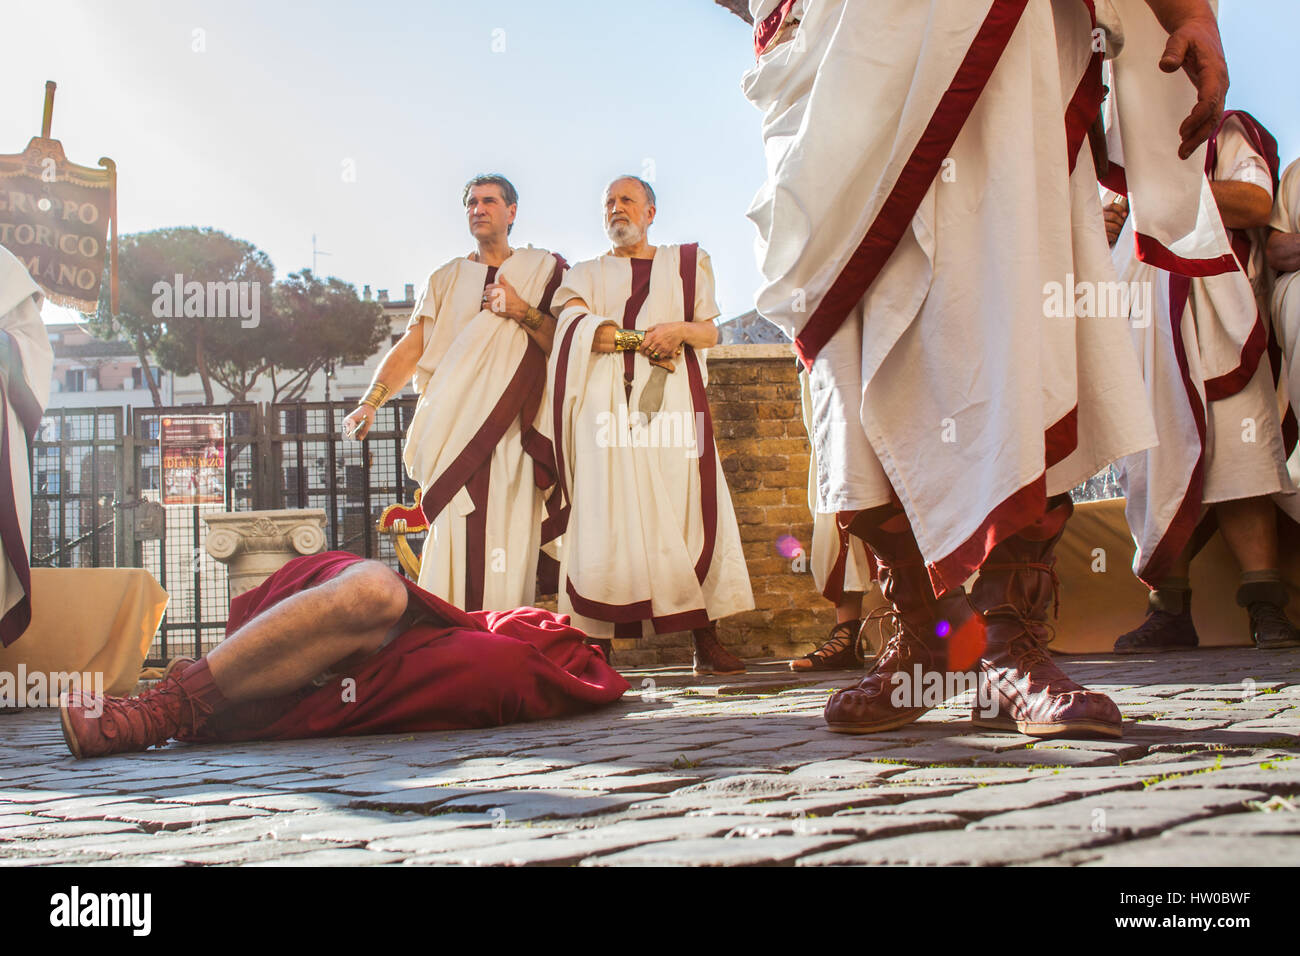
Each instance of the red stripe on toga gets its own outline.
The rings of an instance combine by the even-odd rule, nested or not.
[[[466,516],[465,611],[478,611],[483,609],[487,558],[486,545],[487,508],[490,489],[491,461],[490,456],[471,476],[465,486],[475,510]]]
[[[656,617],[648,599],[621,605],[611,604],[586,598],[578,593],[571,579],[566,579],[566,589],[575,610],[584,617],[615,624],[615,637],[642,637],[641,623],[648,621],[652,624],[655,633],[672,633],[683,630],[707,627],[710,622],[706,609],[699,608]]]
[[[1206,401],[1214,401],[1237,394],[1254,376],[1260,359],[1267,350],[1270,333],[1263,315],[1257,307],[1254,326],[1243,347],[1235,370],[1205,381]],[[1226,111],[1207,147],[1205,171],[1213,181],[1217,157],[1217,139],[1227,122],[1234,118],[1239,122],[1250,145],[1264,160],[1269,170],[1275,195],[1279,184],[1279,160],[1276,140],[1253,116],[1243,111]],[[1231,228],[1224,225],[1240,270],[1248,276],[1249,263],[1260,231]],[[1274,384],[1279,380],[1274,370]]]
[[[567,263],[560,254],[552,253],[552,257],[556,260],[551,277],[544,291],[542,299],[537,308],[544,313],[550,313],[553,303],[553,299],[561,284],[563,276],[568,267]]]
[[[1070,174],[1074,172],[1080,150],[1091,126],[1099,113],[1105,94],[1105,88],[1102,80],[1104,53],[1095,50],[1066,110],[1065,119],[1067,142],[1067,154]],[[1097,26],[1095,0],[1082,0],[1088,13],[1093,31]]]
[[[701,552],[695,566],[696,578],[702,586],[706,579],[716,547],[718,512],[717,489],[717,462],[712,420],[701,368],[694,349],[686,345],[684,351],[693,408],[702,429],[696,437],[696,448],[699,453],[698,465],[701,488],[701,512],[704,536]],[[695,320],[695,299],[698,243],[682,245],[680,255],[680,273],[683,289],[684,322],[690,323]]]
[[[960,586],[982,565],[993,548],[1000,542],[1041,518],[1046,509],[1046,470],[1070,455],[1077,445],[1077,405],[1044,432],[1045,471],[1033,481],[1016,491],[993,509],[975,532],[953,551],[929,565],[928,570],[935,593],[940,594]]]
[[[1142,233],[1135,233],[1138,260],[1170,273],[1194,277],[1204,277],[1224,274],[1238,269],[1236,257],[1231,253],[1204,259],[1191,259],[1178,256],[1153,237]]]
[[[1143,567],[1137,570],[1136,575],[1149,587],[1154,588],[1168,576],[1174,562],[1186,548],[1200,519],[1203,501],[1203,478],[1204,452],[1207,430],[1206,409],[1191,377],[1181,329],[1190,290],[1190,281],[1186,276],[1170,275],[1169,284],[1171,337],[1184,388],[1197,430],[1200,450],[1182,499],[1170,524]]]
[[[780,30],[797,0],[784,0],[763,20],[755,24],[754,33],[754,43],[756,59],[765,52],[767,47]]]
[[[848,313],[872,284],[901,239],[998,62],[1029,0],[995,0],[926,128],[866,234],[795,340],[796,352],[808,369],[817,355],[843,323]]]
[[[561,341],[553,387],[553,439],[556,468],[557,491],[548,500],[548,517],[542,524],[542,542],[548,542],[563,534],[567,527],[571,505],[567,480],[563,442],[563,412],[567,389],[568,369],[573,340],[579,324],[588,314],[582,314],[570,322]],[[554,511],[549,503],[558,496],[559,500]]]
[[[653,263],[653,259],[639,259],[635,258],[630,260],[632,274],[630,295],[625,304],[622,328],[632,330],[637,328],[637,319],[648,296]],[[636,351],[623,351],[625,399],[629,401],[634,379]]]
[[[520,425],[526,430],[530,428],[540,405],[546,378],[546,358],[536,343],[529,339],[524,353],[509,383],[479,429],[449,466],[435,479],[422,495],[421,508],[430,526],[462,488],[467,488],[476,504],[475,510],[466,519],[467,544],[465,573],[467,606],[481,607],[485,572],[486,503],[492,454],[515,418],[531,413]],[[484,288],[495,279],[496,267],[488,267]]]

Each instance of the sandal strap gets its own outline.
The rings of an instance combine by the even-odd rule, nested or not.
[[[855,642],[861,625],[861,621],[851,620],[838,623],[832,628],[826,641],[818,648],[806,655],[809,659],[830,657],[843,652]]]

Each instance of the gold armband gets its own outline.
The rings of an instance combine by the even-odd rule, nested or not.
[[[371,388],[369,392],[360,404],[368,406],[378,410],[390,393],[390,389],[382,383],[376,382]]]
[[[645,337],[645,332],[640,330],[616,329],[615,333],[614,344],[616,351],[635,351],[640,349]]]
[[[535,307],[529,306],[527,311],[520,321],[525,327],[531,330],[536,331],[542,326],[544,318],[543,313]]]

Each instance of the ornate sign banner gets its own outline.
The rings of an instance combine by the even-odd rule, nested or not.
[[[0,156],[0,243],[17,256],[52,303],[90,313],[97,310],[107,249],[112,248],[112,308],[116,312],[116,166],[110,158],[100,158],[98,169],[68,162],[60,141],[49,138],[54,83],[47,83],[45,118],[41,137],[33,138],[23,153]]]

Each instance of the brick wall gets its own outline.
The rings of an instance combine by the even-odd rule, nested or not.
[[[720,346],[708,352],[709,398],[720,457],[737,517],[757,608],[720,621],[720,638],[731,651],[747,659],[798,657],[820,644],[834,621],[834,609],[817,591],[804,559],[802,573],[795,569],[795,561],[778,551],[778,541],[787,535],[796,539],[807,553],[811,544],[812,521],[807,502],[809,445],[801,414],[800,393],[793,351],[789,345]],[[690,661],[690,642],[688,634],[655,635],[642,641],[615,641],[615,664],[621,666],[650,666]]]

